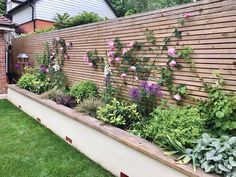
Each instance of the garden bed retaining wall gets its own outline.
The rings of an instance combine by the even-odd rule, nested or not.
[[[8,85],[8,99],[14,104],[63,139],[94,161],[117,176],[140,177],[213,177],[213,175],[206,174],[200,169],[195,173],[190,165],[182,165],[175,163],[174,158],[164,155],[163,151],[155,145],[147,141],[130,134],[120,129],[105,124],[100,121],[88,116],[78,113],[74,110],[58,104],[50,100],[42,99],[37,95],[13,85]]]

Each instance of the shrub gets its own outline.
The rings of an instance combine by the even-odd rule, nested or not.
[[[192,147],[195,145],[196,141],[201,135],[205,130],[204,128],[205,124],[205,120],[201,118],[199,114],[197,109],[192,107],[185,107],[179,108],[175,107],[171,107],[167,109],[156,108],[151,115],[152,117],[147,123],[145,127],[145,134],[146,138],[154,141],[154,142],[162,147],[172,150],[172,145],[169,140],[170,138],[174,141],[179,142],[184,146],[188,147]]]
[[[72,97],[68,95],[66,95],[58,97],[56,101],[57,103],[65,106],[71,108],[75,107],[77,103],[75,99]]]
[[[68,22],[67,26],[70,27],[80,25],[92,23],[102,21],[102,18],[99,17],[98,14],[91,12],[83,12],[82,14],[72,17],[68,20]]]
[[[212,132],[213,133],[219,135],[223,133],[224,134],[234,134],[232,133],[236,131],[236,96],[233,94],[224,92],[224,91],[214,87],[208,89],[208,99],[205,100],[200,102],[199,107],[198,107],[202,116],[206,116],[208,120],[207,121],[207,126]]]
[[[211,172],[215,172],[219,174],[223,175],[226,177],[235,177],[236,171],[236,137],[232,137],[230,138],[226,136],[225,136],[220,139],[210,137],[208,134],[203,134],[196,147],[193,151],[194,157],[195,157],[196,165],[201,167],[203,169],[208,173]]]
[[[21,77],[17,83],[18,86],[22,88],[30,91],[34,93],[40,94],[50,89],[50,81],[48,79],[44,78],[39,78],[43,76],[39,75],[36,75],[27,73]]]
[[[57,28],[53,27],[46,27],[48,28],[40,29],[36,29],[35,32],[37,34],[45,33],[53,31]]]
[[[76,106],[76,100],[70,96],[66,94],[64,90],[62,89],[52,89],[48,91],[41,95],[41,98],[48,99],[49,99],[56,102],[58,104],[64,105],[64,106],[72,108]]]
[[[57,14],[55,18],[54,19],[55,22],[54,25],[55,28],[58,29],[66,28],[75,26],[80,25],[91,23],[102,21],[103,19],[96,14],[97,13],[89,12],[83,12],[83,13],[72,17],[71,18],[69,14],[65,13],[61,15],[62,14]]]
[[[76,108],[75,107],[76,111],[81,112],[93,117],[97,117],[97,114],[96,114],[98,107],[104,106],[104,102],[100,99],[94,98],[90,98],[83,100]]]
[[[78,102],[80,102],[84,100],[85,99],[92,97],[96,97],[98,93],[98,91],[97,87],[95,83],[91,81],[82,81],[82,82],[74,84],[71,88],[70,91],[70,95],[74,97],[77,101]]]
[[[113,99],[110,104],[108,104],[102,107],[99,107],[97,113],[98,119],[99,119],[107,123],[117,126],[121,128],[126,128],[130,126],[131,124],[136,122],[140,120],[140,116],[137,110],[137,105],[135,104],[129,105],[123,102],[118,101],[117,99]]]

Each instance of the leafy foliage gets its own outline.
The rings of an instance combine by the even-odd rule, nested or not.
[[[218,134],[218,135],[222,133],[225,134],[233,134],[233,132],[235,136],[236,130],[236,96],[232,93],[227,93],[219,88],[217,87],[212,86],[208,87],[208,99],[201,101],[199,105],[199,109],[202,116],[206,116],[208,120],[207,123],[208,129],[212,131],[213,133]]]
[[[83,100],[76,108],[75,107],[76,111],[81,112],[93,117],[97,117],[97,114],[96,113],[98,108],[102,106],[104,106],[104,102],[100,99],[96,98],[90,98]]]
[[[137,110],[137,105],[135,104],[129,105],[123,102],[118,101],[117,99],[113,99],[110,104],[106,104],[105,106],[101,107],[98,108],[97,115],[98,119],[99,119],[107,123],[117,126],[121,128],[126,128],[133,123],[139,121],[140,117],[140,116]]]
[[[199,114],[197,109],[192,107],[185,107],[179,108],[175,107],[171,107],[167,109],[156,108],[152,114],[152,118],[150,119],[145,127],[145,135],[148,139],[152,140],[157,144],[161,146],[170,150],[173,150],[168,138],[169,137],[174,141],[178,141],[184,146],[188,147],[192,147],[195,145],[196,141],[201,135],[205,130],[205,120],[201,118]]]
[[[48,28],[41,29],[37,29],[35,30],[35,34],[38,34],[50,32],[55,30],[57,28],[53,27],[46,27]]]
[[[215,85],[205,82],[202,78],[197,75],[201,81],[204,87],[204,88],[208,94],[208,98],[204,100],[201,100],[198,105],[198,108],[200,112],[202,117],[206,116],[208,120],[207,123],[208,129],[213,133],[217,135],[223,134],[227,134],[236,135],[236,96],[234,93],[226,92],[223,90],[224,86],[224,82],[223,78],[220,74],[219,72],[215,72],[215,76],[217,77],[217,80]]]
[[[235,177],[236,171],[236,137],[229,137],[225,136],[219,139],[210,137],[208,134],[203,134],[201,139],[199,140],[197,145],[194,149],[193,152],[196,163],[196,165],[200,166],[204,171],[208,173],[211,172],[215,172],[219,174],[223,175],[226,177]]]
[[[54,22],[54,26],[56,29],[60,29],[68,27],[68,22],[70,18],[70,15],[68,13],[60,14],[57,13],[55,19],[54,17],[55,24]]]
[[[0,0],[0,15],[3,15],[5,12],[5,3],[7,3],[3,0]]]
[[[120,16],[125,16],[143,12],[145,12],[161,8],[169,7],[178,5],[191,2],[191,0],[111,0],[111,2],[117,11]]]
[[[72,17],[68,20],[68,25],[67,23],[68,27],[70,27],[80,25],[92,23],[101,21],[104,20],[95,13],[91,12],[83,12],[82,14]]]
[[[95,83],[91,81],[82,81],[73,85],[72,86],[70,89],[70,95],[74,97],[77,101],[78,103],[84,100],[85,99],[93,97],[96,97],[98,94],[98,89]]]
[[[60,14],[57,13],[56,17],[54,18],[55,24],[54,22],[54,27],[57,29],[61,29],[75,26],[80,25],[91,23],[102,21],[103,19],[96,14],[97,13],[89,12],[84,12],[80,14],[75,16],[71,17],[70,16],[68,13]]]
[[[18,86],[22,88],[30,91],[34,93],[40,94],[50,89],[50,81],[48,79],[44,78],[40,78],[40,76],[35,74],[26,73],[21,77],[17,83]]]

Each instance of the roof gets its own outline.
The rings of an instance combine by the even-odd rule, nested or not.
[[[19,3],[21,3],[27,0],[12,0],[12,2]]]
[[[10,27],[14,26],[14,25],[11,20],[10,20],[4,16],[0,16],[0,26],[6,26]]]
[[[38,1],[36,0],[28,0],[24,1],[20,4],[14,8],[7,12],[10,13],[11,13],[21,8],[22,7],[23,7],[34,1]],[[117,17],[119,16],[117,12],[113,6],[112,5],[110,1],[109,0],[105,0],[105,1],[109,6],[114,13]]]

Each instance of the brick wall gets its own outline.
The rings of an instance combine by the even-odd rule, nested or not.
[[[42,20],[35,20],[35,28],[38,29],[43,29],[53,26],[53,22]],[[34,26],[33,21],[31,21],[20,25],[20,27],[23,31],[23,33],[29,33],[34,31]]]
[[[5,55],[5,48],[4,37],[4,33],[2,32],[0,32],[0,94],[5,93],[6,93],[6,87],[7,81],[6,76]]]

